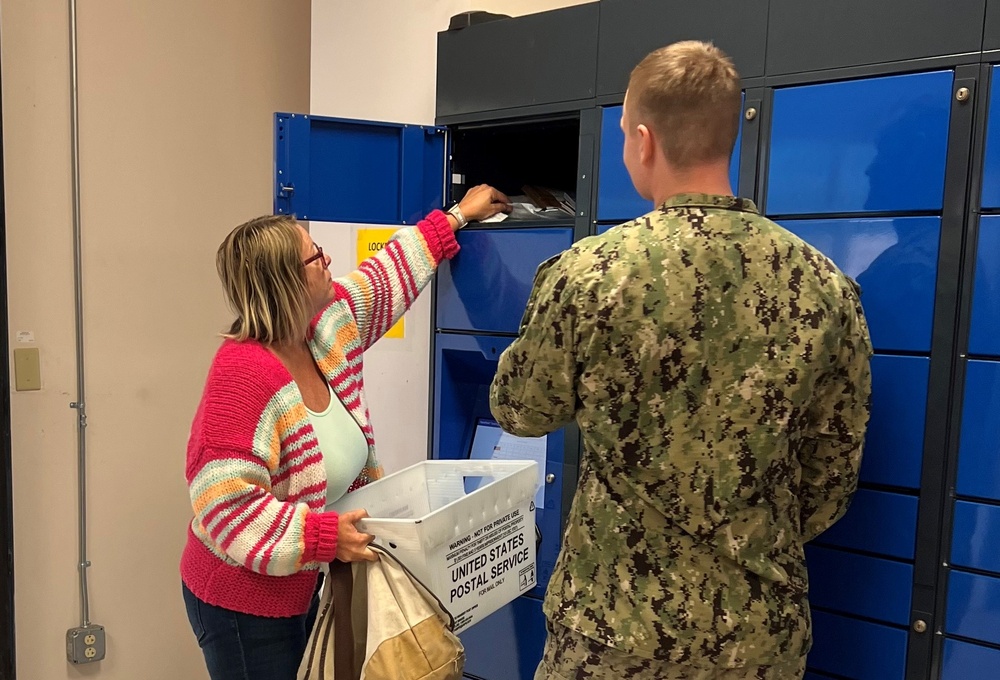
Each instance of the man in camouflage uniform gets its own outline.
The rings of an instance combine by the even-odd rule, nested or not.
[[[686,41],[651,53],[632,73],[622,118],[625,164],[639,193],[659,206],[653,212],[579,243],[540,266],[518,337],[501,358],[491,389],[491,412],[506,431],[523,436],[542,436],[576,419],[584,439],[584,459],[559,558],[543,604],[550,633],[535,680],[579,678],[785,680],[802,677],[811,636],[803,545],[841,518],[856,487],[869,409],[871,347],[856,285],[827,258],[758,213],[752,201],[732,197],[727,165],[737,135],[741,104],[739,77],[728,58],[709,44]]]

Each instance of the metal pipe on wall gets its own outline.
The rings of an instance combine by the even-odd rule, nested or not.
[[[75,314],[77,384],[77,399],[69,405],[77,411],[78,499],[79,574],[81,626],[86,627],[90,625],[88,570],[90,563],[87,557],[87,516],[86,433],[87,421],[85,397],[85,369],[84,358],[82,248],[79,143],[78,58],[77,27],[77,0],[69,0],[70,26],[71,92],[72,197],[73,207],[72,219],[73,235]]]

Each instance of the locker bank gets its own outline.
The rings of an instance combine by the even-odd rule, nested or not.
[[[1000,676],[1000,0],[826,0],[719,0],[709,12],[699,4],[659,0],[604,0],[569,8],[444,31],[438,37],[437,127],[337,119],[286,112],[275,114],[275,211],[313,220],[412,225],[428,206],[444,207],[480,182],[514,195],[527,183],[574,194],[576,215],[468,226],[457,235],[466,256],[441,267],[434,289],[429,455],[456,458],[475,456],[477,438],[494,436],[486,394],[500,354],[516,336],[537,264],[580,240],[652,209],[634,191],[621,160],[620,110],[630,69],[650,50],[680,39],[712,40],[732,57],[744,80],[743,121],[730,169],[734,192],[753,199],[766,215],[824,252],[860,283],[875,350],[873,409],[859,490],[847,516],[807,548],[815,632],[808,679],[965,680]],[[580,460],[580,433],[570,426],[537,444],[544,453],[544,482],[537,511],[538,586],[464,634],[468,678],[487,680],[531,679],[546,636],[541,600],[557,554]]]

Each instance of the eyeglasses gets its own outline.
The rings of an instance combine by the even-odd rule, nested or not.
[[[322,247],[316,245],[317,252],[313,255],[307,259],[303,261],[303,265],[306,266],[317,260],[324,258],[324,253]]]

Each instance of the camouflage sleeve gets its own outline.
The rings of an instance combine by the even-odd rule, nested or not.
[[[804,542],[811,540],[829,528],[845,514],[858,483],[864,438],[870,414],[871,381],[870,362],[872,351],[867,327],[856,288],[843,293],[848,300],[843,317],[838,358],[828,373],[817,384],[816,397],[810,416],[811,425],[801,446],[799,457],[802,468],[802,481],[800,497],[802,537]]]
[[[519,335],[501,356],[490,390],[490,406],[493,416],[505,431],[520,436],[540,436],[556,430],[574,417],[576,402],[576,368],[575,347],[577,308],[574,303],[570,277],[558,255],[540,265],[519,330]]]

